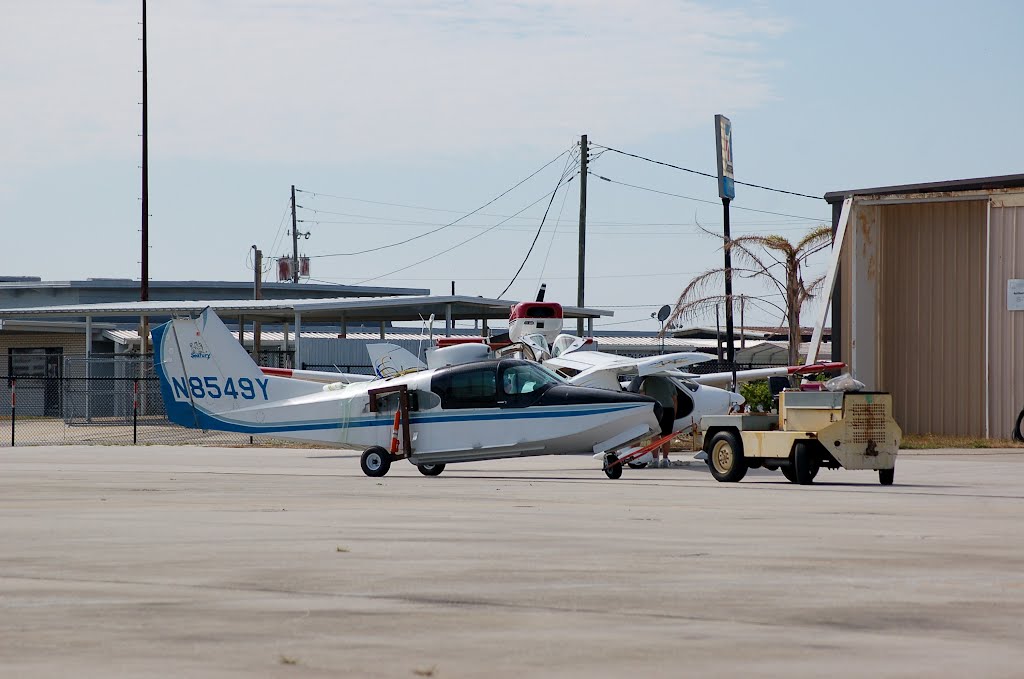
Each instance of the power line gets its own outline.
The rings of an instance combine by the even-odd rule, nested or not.
[[[312,256],[318,258],[341,256],[351,256],[365,254],[405,244],[433,234],[452,226],[492,204],[531,179],[571,150],[567,149],[525,178],[478,208],[460,217],[453,221],[421,234],[396,242],[359,251],[318,255]]]
[[[556,236],[558,235],[562,217],[569,192],[567,191],[563,193],[563,199],[558,216],[556,220],[555,227],[552,231],[552,233],[542,266],[537,281],[538,289],[542,282],[546,268],[553,246]]]
[[[718,206],[719,202],[697,198],[690,196],[657,190],[646,187],[630,184],[605,177],[594,173],[589,173],[604,181],[625,186],[636,189],[650,192]],[[823,219],[757,209],[744,207],[733,205],[733,209],[785,217],[788,217],[810,221],[822,222]]]
[[[529,248],[524,258],[516,272],[508,284],[497,296],[498,300],[505,294],[514,283],[525,266],[535,246],[546,221],[549,212],[557,193],[558,188],[562,186],[565,179],[571,172],[574,178],[576,167],[574,163],[572,170],[569,169],[569,163],[570,159],[567,159],[563,172],[556,186],[556,190],[552,194]],[[563,185],[568,186],[572,178]]]
[[[693,271],[683,271],[681,272],[673,272],[638,274],[616,274],[588,276],[587,280],[635,278],[645,278],[692,275],[699,272]],[[452,276],[442,277],[401,278],[396,280],[415,281],[452,281]],[[461,277],[457,280],[470,281],[503,281],[505,277]],[[577,280],[577,276],[548,276],[543,280]],[[318,279],[327,282],[333,282],[350,280],[346,277],[329,277],[325,279]]]
[[[648,162],[718,180],[718,176],[708,173],[649,158],[644,156],[623,151],[609,147],[596,144],[594,145],[612,152],[631,157]],[[817,200],[823,200],[822,196],[815,196],[803,193],[779,189],[742,181],[733,179],[735,184],[742,185],[754,188],[785,194]]]
[[[436,258],[472,241],[490,232],[508,220],[499,222],[489,229],[483,231],[465,240],[435,254],[398,269],[363,280],[352,285],[358,285],[390,276],[393,274],[409,269]],[[561,186],[561,182],[553,191],[545,194],[520,210],[513,215],[509,219],[527,210],[557,192]]]

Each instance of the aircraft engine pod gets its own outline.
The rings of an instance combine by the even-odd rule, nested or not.
[[[528,335],[542,334],[550,347],[563,329],[563,312],[560,304],[551,302],[521,302],[512,307],[509,320],[509,339],[513,342],[518,342]]]

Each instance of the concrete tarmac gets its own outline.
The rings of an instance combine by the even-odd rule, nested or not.
[[[363,477],[355,454],[320,450],[66,446],[0,449],[0,675],[26,677],[320,677],[644,677],[659,676],[916,677],[929,676],[1020,677],[1024,667],[1024,456],[1021,452],[900,456],[893,487],[880,487],[875,473],[822,470],[813,486],[792,486],[780,474],[754,470],[739,484],[717,484],[702,465],[625,472],[621,480],[609,481],[590,457],[536,458],[450,466],[440,477],[427,478],[403,461],[381,480]]]

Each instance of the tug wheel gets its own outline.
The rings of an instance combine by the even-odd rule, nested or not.
[[[801,485],[807,485],[811,484],[819,470],[820,463],[814,449],[811,444],[804,442],[797,442],[794,447],[793,456],[793,465],[795,482]]]
[[[444,463],[430,465],[424,464],[417,465],[419,472],[425,476],[438,476],[444,471],[445,467]]]
[[[362,455],[360,459],[360,465],[363,472],[366,476],[373,477],[382,477],[387,474],[391,466],[392,456],[387,450],[379,446],[375,446],[366,450]]]
[[[713,477],[720,482],[739,482],[747,472],[747,464],[742,451],[742,446],[738,438],[732,431],[719,431],[710,441],[708,453],[708,464]]]
[[[881,485],[892,485],[894,481],[894,467],[889,469],[882,469],[878,470],[879,477],[879,481]]]
[[[613,454],[609,454],[605,456],[604,472],[608,478],[613,480],[618,479],[622,476],[623,472],[622,464],[618,463],[618,458]]]
[[[797,483],[797,479],[794,468],[792,464],[784,464],[780,468],[785,478],[789,481],[793,483]]]

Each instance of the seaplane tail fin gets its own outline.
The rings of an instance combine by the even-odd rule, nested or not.
[[[248,432],[253,433],[266,418],[266,409],[276,402],[320,392],[324,387],[315,383],[265,375],[214,312],[207,307],[196,319],[175,319],[153,329],[154,365],[159,378],[168,418],[178,425],[195,428]]]
[[[388,343],[368,344],[367,349],[376,376],[384,378],[393,377],[407,372],[423,370],[428,367],[409,351],[397,345]]]

